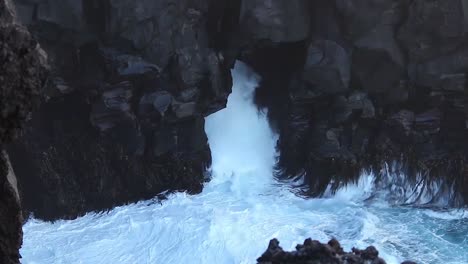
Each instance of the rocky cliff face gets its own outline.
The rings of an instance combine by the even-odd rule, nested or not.
[[[396,168],[409,176],[405,180],[434,194],[432,202],[445,193],[453,193],[449,205],[458,205],[468,200],[467,135],[468,117],[466,75],[468,67],[467,33],[468,2],[464,0],[403,1],[383,0],[290,0],[247,1],[191,0],[14,0],[17,17],[32,32],[46,52],[51,73],[42,92],[44,57],[26,30],[14,24],[13,1],[3,0],[0,4],[0,93],[0,145],[14,137],[39,97],[44,103],[29,121],[20,139],[7,148],[16,174],[19,195],[24,211],[45,219],[72,218],[92,210],[101,210],[136,200],[151,198],[164,190],[184,190],[194,193],[201,191],[206,166],[210,163],[210,154],[204,129],[204,117],[224,107],[231,85],[230,68],[236,59],[242,59],[251,65],[263,78],[255,100],[260,107],[268,107],[271,124],[279,131],[280,174],[285,177],[304,176],[308,194],[315,196],[356,179],[362,168],[380,169],[384,162],[398,161],[402,166]],[[0,249],[9,260],[16,258],[20,239],[19,200],[6,157],[2,155],[0,182],[3,189],[0,199],[0,221],[14,225],[0,231]],[[388,184],[381,173],[380,185]]]
[[[396,1],[386,0],[364,1],[296,1],[287,8],[281,7],[281,1],[259,1],[265,7],[249,7],[240,23],[247,29],[244,36],[250,44],[241,56],[262,75],[263,81],[257,95],[258,104],[269,108],[271,121],[280,133],[279,148],[281,152],[279,167],[282,176],[303,176],[310,195],[320,195],[329,187],[335,188],[358,177],[361,169],[366,168],[379,172],[386,162],[398,161],[400,165],[396,170],[408,174],[407,182],[432,194],[432,199],[423,202],[438,202],[441,196],[451,193],[449,205],[459,205],[468,198],[467,139],[467,100],[466,73],[468,66],[466,56],[468,1]],[[387,188],[386,173],[380,173],[380,184]]]
[[[271,122],[280,134],[279,148],[281,152],[279,170],[284,177],[304,176],[308,195],[320,195],[329,187],[335,188],[357,178],[361,169],[370,168],[379,171],[385,162],[399,161],[401,165],[398,170],[407,173],[410,185],[419,184],[437,197],[454,192],[449,205],[460,205],[468,195],[467,169],[464,164],[467,146],[466,67],[466,1],[394,1],[390,0],[314,1],[256,1],[168,0],[146,1],[105,0],[95,1],[15,0],[19,18],[37,38],[47,53],[52,73],[42,96],[45,103],[33,116],[20,140],[9,147],[9,153],[17,173],[25,211],[44,219],[71,218],[92,210],[100,210],[141,199],[148,199],[165,190],[186,190],[192,193],[199,192],[205,179],[204,170],[211,160],[204,129],[204,117],[224,107],[231,85],[230,69],[236,58],[248,62],[263,78],[256,100],[259,107],[268,107]],[[435,179],[444,179],[436,188],[430,183]],[[390,184],[382,177],[380,184],[385,187]]]
[[[16,177],[7,154],[3,149],[4,145],[16,137],[32,109],[37,106],[38,98],[46,76],[46,66],[43,52],[25,29],[16,24],[13,6],[9,0],[1,0],[0,5],[0,131],[0,263],[19,263],[19,251],[22,241],[22,223],[21,204]]]
[[[52,72],[43,98],[45,102],[33,116],[20,140],[8,149],[19,178],[24,210],[44,219],[71,218],[93,210],[101,210],[142,199],[149,199],[166,190],[179,190],[194,193],[201,191],[206,167],[210,164],[210,154],[204,129],[204,117],[224,107],[231,88],[230,67],[233,63],[225,60],[223,50],[216,39],[221,39],[226,17],[222,14],[227,7],[208,0],[188,1],[163,0],[153,1],[114,0],[110,1],[16,0],[15,4],[20,19],[33,33],[47,52]]]

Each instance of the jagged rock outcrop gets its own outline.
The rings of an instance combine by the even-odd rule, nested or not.
[[[335,239],[330,240],[327,244],[323,244],[316,240],[309,239],[304,240],[304,243],[296,246],[296,250],[291,252],[284,251],[279,245],[279,242],[276,238],[271,240],[266,251],[257,259],[257,263],[266,264],[304,264],[308,263],[325,264],[358,263],[381,264],[387,263],[383,259],[379,257],[379,252],[375,247],[370,246],[363,250],[353,248],[351,252],[345,252],[338,241]],[[401,264],[415,264],[413,261],[406,261]]]
[[[30,35],[26,29],[16,24],[14,10],[12,4],[9,0],[0,0],[0,7],[0,263],[19,263],[19,249],[22,243],[22,226],[23,220],[21,210],[21,201],[17,185],[17,180],[7,154],[3,149],[5,145],[17,136],[29,115],[39,102],[39,98],[46,76],[46,67],[44,54],[37,43]]]

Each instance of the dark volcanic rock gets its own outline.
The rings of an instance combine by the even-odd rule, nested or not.
[[[468,7],[466,1],[462,0],[449,1],[439,0],[431,1],[418,0],[412,1],[407,11],[406,19],[398,33],[398,37],[407,50],[411,61],[419,62],[439,56],[442,54],[446,54],[462,46],[466,40],[465,35],[467,28],[466,14]]]
[[[10,263],[19,263],[19,259],[20,257],[19,252],[22,242],[22,227],[23,219],[21,211],[20,199],[15,176],[8,159],[6,153],[2,151],[0,157],[0,259],[1,263],[9,264]]]
[[[335,4],[342,21],[344,22],[343,24],[346,37],[348,37],[354,40],[363,37],[374,29],[376,25],[380,23],[387,10],[391,9],[395,2],[396,1],[378,0],[334,0]]]
[[[0,80],[1,84],[0,97],[0,105],[2,106],[0,114],[0,143],[10,141],[19,131],[24,121],[28,116],[33,108],[39,103],[39,92],[45,78],[45,72],[42,66],[45,60],[36,41],[32,39],[27,31],[23,28],[16,25],[12,25],[2,24],[0,30],[0,43],[2,43],[0,57]]]
[[[287,264],[291,263],[298,264],[314,263],[319,264],[363,263],[376,264],[383,264],[387,263],[383,259],[379,257],[379,252],[375,247],[370,246],[363,250],[353,248],[351,252],[344,252],[339,242],[335,239],[330,240],[327,244],[323,244],[318,241],[309,238],[305,240],[303,244],[297,245],[295,251],[288,252],[283,250],[279,245],[279,242],[276,238],[271,240],[267,249],[257,260],[257,263],[268,264]],[[408,264],[414,262],[406,261],[401,264]]]
[[[32,213],[37,217],[45,219],[72,218],[93,210],[102,210],[126,203],[150,198],[166,190],[196,193],[200,191],[205,180],[205,169],[212,162],[204,128],[204,117],[225,107],[226,101],[231,88],[230,63],[224,60],[225,46],[212,47],[213,30],[207,22],[223,25],[224,14],[213,15],[209,12],[229,12],[230,9],[218,10],[210,0],[168,0],[146,1],[121,0],[105,1],[42,1],[16,0],[17,12],[20,18],[36,36],[48,54],[52,75],[43,97],[46,102],[32,117],[20,140],[9,146],[9,153],[17,175],[25,213]],[[224,31],[222,25],[215,31]]]
[[[17,184],[17,180],[7,154],[3,149],[4,145],[17,136],[29,115],[39,102],[39,95],[44,84],[46,76],[46,67],[44,54],[36,41],[32,38],[27,30],[16,24],[12,3],[8,0],[1,0],[0,5],[0,263],[19,263],[19,249],[22,243],[22,223],[21,202]]]
[[[131,83],[127,82],[122,82],[110,87],[106,87],[102,93],[101,99],[94,103],[90,115],[91,124],[102,132],[103,132],[114,127],[121,122],[131,123],[135,121],[135,117],[131,110],[131,100],[133,96],[133,87]]]
[[[279,144],[280,156],[278,167],[280,175],[288,177],[304,176],[311,195],[321,195],[331,184],[332,190],[357,178],[363,168],[379,171],[385,162],[399,161],[403,164],[400,171],[408,175],[408,184],[414,183],[417,172],[422,172],[424,182],[442,178],[446,180],[441,188],[447,190],[454,186],[456,195],[452,195],[449,205],[461,205],[468,197],[466,171],[460,164],[466,161],[468,147],[466,73],[468,66],[466,45],[468,38],[466,34],[466,11],[468,7],[465,1],[425,1],[357,0],[315,1],[308,6],[311,18],[308,36],[295,44],[288,43],[288,39],[279,40],[268,34],[260,42],[252,32],[251,42],[241,56],[263,77],[255,97],[259,107],[268,107],[270,121],[280,134]],[[262,25],[274,25],[275,21],[281,21],[273,12],[262,12]],[[303,17],[302,11],[298,11],[289,17]],[[302,32],[302,27],[298,27],[295,34]]]
[[[302,74],[302,78],[309,90],[317,96],[324,94],[333,94],[345,92],[348,89],[351,76],[351,59],[347,51],[338,44],[330,40],[319,39],[311,43],[308,48],[306,62],[304,66],[304,70]]]

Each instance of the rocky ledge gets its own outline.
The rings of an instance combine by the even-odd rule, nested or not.
[[[323,244],[316,240],[308,239],[305,240],[303,244],[297,245],[295,251],[288,252],[283,250],[279,245],[279,242],[276,238],[271,240],[266,251],[257,260],[257,264],[339,264],[356,264],[360,263],[373,264],[386,264],[385,260],[379,257],[379,251],[371,245],[364,250],[353,248],[351,252],[345,252],[338,241],[335,239],[330,240],[327,244]],[[415,262],[409,261],[405,261],[401,264],[416,264]]]

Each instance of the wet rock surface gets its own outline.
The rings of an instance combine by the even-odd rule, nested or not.
[[[363,250],[353,248],[351,252],[345,252],[338,241],[335,239],[330,240],[327,244],[323,244],[316,240],[309,239],[305,240],[303,244],[298,244],[295,251],[288,252],[281,248],[277,239],[272,239],[269,244],[267,250],[257,259],[257,263],[262,264],[304,264],[308,263],[325,264],[358,263],[381,264],[386,264],[385,260],[379,257],[379,252],[375,247],[370,246]],[[406,261],[401,264],[415,264],[413,261]]]

